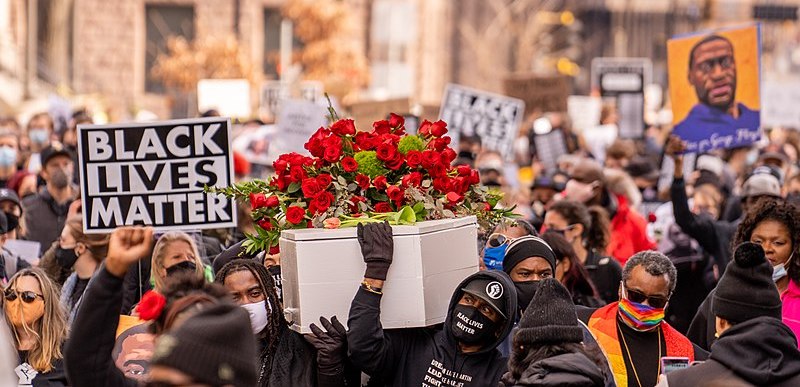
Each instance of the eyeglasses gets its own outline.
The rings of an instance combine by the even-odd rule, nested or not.
[[[506,237],[505,235],[497,233],[495,233],[490,235],[487,241],[489,246],[492,247],[499,247],[503,245],[503,244],[507,244],[511,243],[514,239],[515,238]]]
[[[625,293],[626,298],[631,301],[637,303],[641,304],[647,301],[648,305],[655,308],[664,308],[668,301],[668,297],[666,298],[658,296],[649,296],[641,292],[627,288],[627,286],[623,286]]]
[[[711,72],[717,63],[724,70],[731,68],[734,64],[734,58],[731,56],[721,56],[723,57],[714,58],[701,62],[697,64],[697,69],[702,72],[706,74]]]
[[[28,291],[18,292],[13,290],[9,290],[5,292],[5,300],[10,302],[15,300],[19,297],[26,303],[32,303],[38,298],[44,299],[43,296],[32,291]]]
[[[562,236],[565,236],[565,232],[573,229],[576,225],[577,224],[572,224],[562,229],[548,228],[547,227],[546,232],[551,232],[556,233]]]

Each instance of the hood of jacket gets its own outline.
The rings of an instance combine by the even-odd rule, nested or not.
[[[580,387],[605,386],[604,378],[598,366],[582,353],[566,353],[531,363],[518,380],[513,380],[510,373],[504,374],[503,383],[507,386],[563,386]]]
[[[800,353],[795,336],[791,330],[779,320],[771,317],[759,317],[737,324],[725,331],[712,346],[710,358],[726,366],[739,376],[749,382],[756,385],[768,385],[777,383],[800,374]]]
[[[463,294],[462,290],[467,284],[473,280],[481,278],[489,279],[497,281],[504,287],[503,295],[506,299],[506,303],[504,313],[508,317],[502,327],[501,334],[494,341],[491,345],[488,345],[480,350],[468,355],[481,354],[493,351],[499,344],[503,342],[510,333],[514,325],[517,308],[517,294],[513,282],[505,272],[492,270],[484,270],[473,274],[466,278],[458,285],[453,294],[449,305],[448,312],[443,328],[444,333],[447,340],[453,343],[457,342],[450,329],[452,321],[454,309]]]

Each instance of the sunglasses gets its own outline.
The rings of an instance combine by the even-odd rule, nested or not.
[[[624,286],[625,291],[625,295],[627,299],[633,302],[641,304],[647,301],[648,305],[654,308],[664,308],[668,302],[668,298],[657,296],[649,296],[645,294],[635,290],[633,290]]]
[[[19,292],[12,290],[8,290],[5,294],[5,300],[10,302],[15,300],[19,297],[26,303],[30,303],[34,302],[37,298],[41,298],[43,301],[43,295],[38,294],[32,291],[27,291]]]
[[[562,236],[565,236],[565,232],[573,229],[576,225],[577,224],[572,224],[562,229],[548,228],[547,227],[546,232],[552,232],[558,234]]]
[[[503,244],[507,244],[511,243],[514,239],[515,238],[506,237],[505,235],[496,233],[490,235],[487,241],[489,246],[492,247],[499,247],[503,245]]]

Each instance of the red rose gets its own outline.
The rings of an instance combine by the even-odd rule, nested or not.
[[[312,155],[316,157],[320,157],[324,151],[324,147],[322,142],[331,132],[321,126],[310,138],[304,145],[304,148],[308,150]]]
[[[324,174],[319,174],[316,178],[317,181],[319,185],[322,189],[327,189],[327,187],[331,184],[332,180],[331,174],[327,174],[323,173]]]
[[[428,150],[422,152],[422,166],[429,169],[433,168],[438,165],[441,161],[440,154],[434,151]]]
[[[442,137],[443,135],[447,133],[446,123],[443,121],[439,120],[430,125],[430,130],[431,134],[436,137]]]
[[[276,176],[271,180],[270,185],[281,191],[283,191],[287,188],[288,184],[285,178],[284,178]]]
[[[373,184],[377,189],[382,190],[383,190],[387,188],[387,180],[385,176],[381,175],[382,176],[378,176],[373,179]]]
[[[450,180],[446,177],[438,177],[433,180],[433,188],[441,192],[447,192],[451,190],[452,184]]]
[[[268,254],[272,255],[279,254],[280,252],[280,245],[270,246]]]
[[[365,197],[355,195],[350,198],[352,205],[350,205],[350,212],[353,214],[359,213],[360,211],[359,205],[357,204],[362,202],[366,203],[367,201]]]
[[[458,193],[463,194],[468,190],[470,186],[469,179],[468,177],[458,177],[454,179],[453,178],[454,183],[453,186],[454,190]]]
[[[476,170],[472,170],[470,174],[469,181],[471,185],[480,183],[480,176],[478,171]]]
[[[443,162],[446,162],[449,166],[457,157],[457,156],[456,152],[452,149],[448,147],[442,151],[442,158]]]
[[[374,207],[375,211],[381,213],[392,212],[393,210],[390,204],[386,202],[377,202]]]
[[[356,133],[356,129],[354,125],[354,121],[351,119],[340,119],[331,126],[331,131],[335,134],[340,136],[349,135],[353,135]]]
[[[145,293],[137,307],[137,311],[141,319],[149,321],[157,319],[160,316],[167,301],[165,297],[156,291],[151,290]]]
[[[451,140],[450,137],[445,136],[445,137],[433,139],[428,144],[428,149],[430,149],[434,150],[438,152],[442,152],[446,149],[449,144]]]
[[[421,184],[422,178],[422,174],[419,172],[412,172],[402,178],[401,182],[403,186],[408,187],[408,186],[419,187]]]
[[[454,204],[455,204],[463,200],[463,196],[451,191],[446,194],[446,197],[449,203]]]
[[[431,122],[427,120],[424,120],[421,124],[418,130],[418,133],[426,137],[430,135],[431,133],[430,128],[431,130]]]
[[[378,146],[376,151],[376,155],[378,159],[385,162],[394,159],[398,153],[397,148],[395,145],[388,143],[383,143]]]
[[[312,198],[325,188],[321,187],[318,180],[314,178],[306,178],[301,182],[301,187],[303,194],[306,198]]]
[[[355,141],[359,148],[363,150],[370,150],[374,148],[376,144],[373,140],[374,136],[370,133],[366,132],[360,132],[355,135]]]
[[[400,187],[393,185],[388,187],[386,192],[388,197],[394,202],[399,204],[403,200],[404,196],[404,189],[403,191]]]
[[[471,173],[472,169],[467,165],[458,165],[457,168],[457,172],[459,176],[469,176]]]
[[[448,170],[443,166],[440,164],[441,165],[437,165],[432,168],[428,169],[428,172],[430,176],[434,178],[447,177]]]
[[[389,124],[391,128],[397,129],[403,126],[404,124],[404,117],[398,115],[393,113],[390,113]]]
[[[321,213],[327,210],[331,205],[334,199],[334,196],[330,192],[324,191],[317,194],[314,198],[312,203],[316,209],[316,213]]]
[[[414,150],[410,150],[406,155],[406,162],[409,167],[413,169],[414,169],[420,166],[422,162],[422,154],[420,151]]]
[[[290,169],[290,182],[297,182],[301,181],[307,177],[307,175],[304,169],[300,166],[292,166]]]
[[[329,137],[322,141],[322,145],[327,148],[332,147],[341,148],[342,144],[342,138],[337,136],[333,135]]]
[[[390,132],[391,128],[389,122],[386,120],[381,120],[373,123],[373,128],[375,133],[380,134],[387,134]]]
[[[329,146],[331,147],[326,147],[324,153],[324,159],[328,162],[333,163],[338,161],[342,154],[342,150],[341,147]]]
[[[272,195],[266,198],[266,207],[272,208],[277,207],[280,203],[280,201],[278,197],[274,195]]]
[[[269,219],[262,219],[257,222],[258,226],[267,231],[271,230],[273,228],[272,224]]]
[[[345,156],[341,161],[342,168],[343,168],[345,172],[353,172],[357,171],[358,167],[358,163],[354,158],[350,156]]]
[[[396,153],[394,158],[384,162],[385,166],[391,170],[396,170],[400,169],[403,165],[404,159],[400,153]]]
[[[288,162],[284,160],[279,159],[273,162],[273,167],[276,172],[276,173],[281,174],[286,171],[286,170],[288,166]]]
[[[365,190],[369,188],[370,184],[370,179],[367,175],[361,174],[357,174],[355,177],[356,182],[359,186],[361,189]]]
[[[251,193],[249,196],[252,211],[253,210],[265,207],[267,206],[267,200],[266,196],[262,193]]]
[[[492,210],[491,206],[488,202],[484,202],[483,205],[484,205],[484,209],[482,209],[486,212],[488,212]]]
[[[305,209],[297,206],[289,206],[286,211],[286,220],[291,223],[296,225],[302,223],[306,213]]]

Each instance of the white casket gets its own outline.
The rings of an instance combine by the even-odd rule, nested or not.
[[[421,222],[411,226],[393,226],[394,254],[384,287],[381,308],[381,320],[384,328],[424,327],[444,322],[451,296],[461,280],[478,271],[477,231],[476,217],[469,217]],[[319,316],[331,317],[335,315],[344,325],[347,321],[351,302],[363,279],[365,267],[356,234],[356,227],[339,229],[304,229],[283,231],[280,238],[282,285],[285,315],[293,330],[302,333],[311,333],[309,325],[314,322],[319,326]]]

